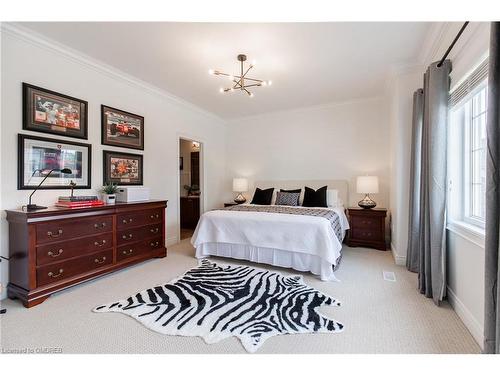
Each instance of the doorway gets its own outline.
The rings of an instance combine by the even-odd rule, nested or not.
[[[199,220],[201,211],[202,204],[201,197],[202,193],[201,156],[202,143],[191,139],[179,138],[179,203],[180,241],[191,237]]]

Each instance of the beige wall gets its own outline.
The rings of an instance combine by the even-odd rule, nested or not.
[[[251,199],[254,187],[253,182],[259,180],[290,180],[343,179],[348,181],[350,186],[350,202],[345,202],[345,206],[354,205],[363,197],[355,192],[355,180],[357,175],[372,174],[379,176],[381,193],[373,195],[380,207],[388,207],[389,201],[389,127],[387,115],[386,101],[382,98],[367,99],[275,113],[247,118],[229,122],[227,140],[227,181],[239,176],[249,178],[250,191],[245,195]],[[232,195],[228,194],[227,199],[232,199]],[[231,192],[231,185],[226,188]]]

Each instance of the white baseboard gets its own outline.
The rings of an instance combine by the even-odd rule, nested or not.
[[[393,243],[392,242],[390,246],[392,254],[395,261],[395,264],[399,266],[405,266],[406,264],[406,256],[404,256],[398,255],[396,251]]]
[[[448,301],[471,334],[480,347],[483,348],[483,341],[484,337],[483,332],[484,329],[481,325],[463,303],[449,287],[447,287],[447,291]]]

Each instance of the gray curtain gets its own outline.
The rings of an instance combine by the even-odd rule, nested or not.
[[[409,218],[409,226],[408,241],[406,265],[408,270],[412,272],[418,272],[419,268],[419,239],[420,233],[419,218],[421,167],[421,158],[423,114],[423,104],[424,102],[423,89],[419,89],[414,92],[413,99],[412,139],[411,152],[410,179],[409,208],[410,215]]]
[[[411,178],[409,230],[409,238],[407,258],[407,267],[412,271],[418,272],[418,285],[420,292],[433,300],[437,305],[446,295],[446,244],[445,221],[446,217],[447,147],[447,128],[449,81],[449,74],[451,70],[451,62],[447,59],[439,68],[437,62],[430,65],[424,76],[424,86],[423,93],[416,92],[414,96],[414,104]]]
[[[500,94],[500,23],[494,21],[491,26],[489,61],[489,67],[487,129],[487,142],[486,207],[485,266],[485,308],[483,353],[500,353],[500,311],[498,303],[500,299],[500,289],[497,282],[500,277],[499,254],[500,210]]]

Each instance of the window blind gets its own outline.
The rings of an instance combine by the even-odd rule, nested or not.
[[[459,85],[450,93],[449,102],[450,107],[452,107],[459,103],[476,88],[487,78],[488,74],[488,59],[486,59]]]

